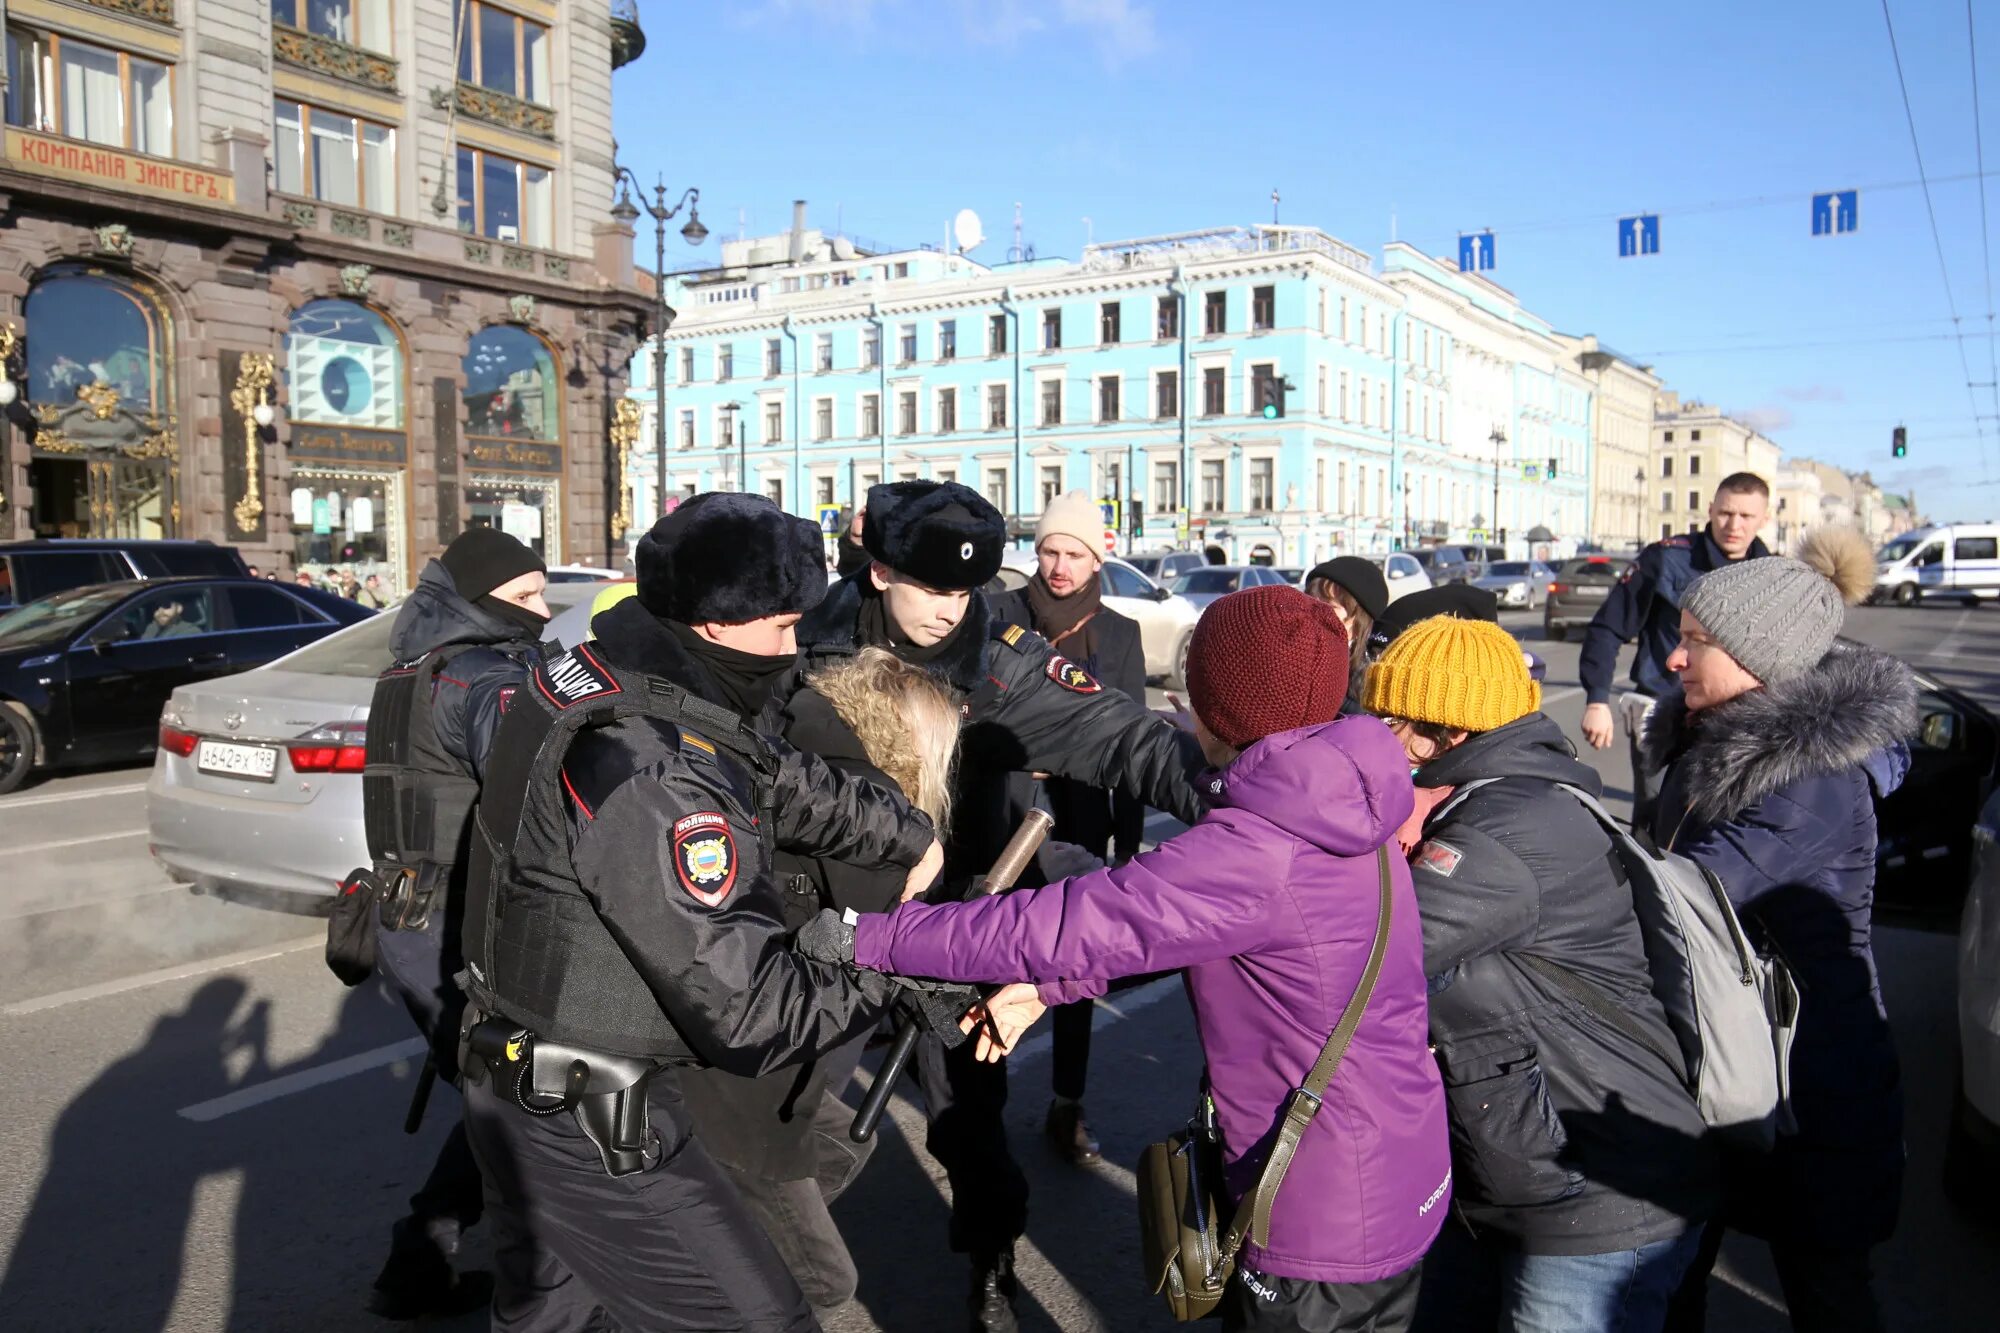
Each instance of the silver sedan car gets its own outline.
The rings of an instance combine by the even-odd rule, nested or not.
[[[395,614],[380,614],[256,670],[176,688],[163,711],[160,723],[192,741],[158,751],[146,794],[152,853],[170,878],[221,894],[332,896],[347,873],[368,861],[362,807],[366,728],[375,679],[392,662],[389,641]],[[562,617],[572,606],[586,608],[604,584],[554,583],[545,595],[558,620],[550,627],[558,642],[588,620]]]
[[[1554,576],[1549,567],[1539,561],[1498,561],[1484,565],[1482,571],[1468,581],[1474,586],[1492,591],[1502,609],[1539,609],[1547,599],[1548,587]]]

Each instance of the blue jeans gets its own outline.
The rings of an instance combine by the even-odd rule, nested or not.
[[[1459,1226],[1449,1224],[1426,1260],[1417,1324],[1418,1331],[1502,1330],[1506,1333],[1661,1333],[1671,1298],[1700,1249],[1701,1229],[1631,1250],[1587,1255],[1533,1255],[1473,1241]]]

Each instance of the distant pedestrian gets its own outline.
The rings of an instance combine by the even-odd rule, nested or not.
[[[870,564],[871,558],[861,540],[866,508],[864,504],[842,510],[840,521],[841,533],[836,545],[834,571],[843,578]]]
[[[249,563],[246,567],[247,576],[253,579],[261,578],[262,576],[259,566]]]
[[[1898,787],[1910,767],[1908,740],[1917,730],[1917,682],[1900,660],[1838,638],[1845,607],[1867,596],[1876,576],[1872,551],[1858,531],[1841,526],[1808,535],[1799,560],[1776,558],[1717,570],[1692,583],[1680,601],[1681,640],[1666,661],[1679,683],[1662,697],[1645,733],[1645,757],[1664,777],[1651,828],[1656,843],[1689,857],[1717,876],[1756,947],[1786,960],[1803,998],[1790,1063],[1790,1106],[1797,1126],[1767,1154],[1728,1156],[1726,1206],[1675,1306],[1675,1330],[1700,1330],[1708,1275],[1726,1225],[1768,1240],[1794,1330],[1876,1331],[1886,1327],[1870,1281],[1870,1252],[1896,1230],[1905,1161],[1899,1066],[1871,946],[1878,832],[1873,803]]]
[[[1383,571],[1374,561],[1354,556],[1343,556],[1318,564],[1307,575],[1305,593],[1329,604],[1348,633],[1350,676],[1344,712],[1360,712],[1362,687],[1367,667],[1367,647],[1375,623],[1389,607],[1389,593]]]
[[[297,586],[304,588],[317,588],[318,584],[309,568],[301,568],[295,575],[294,581]]]
[[[1665,661],[1680,638],[1679,606],[1688,585],[1704,573],[1744,559],[1765,557],[1771,553],[1757,536],[1769,513],[1769,486],[1765,479],[1746,471],[1724,477],[1714,493],[1706,526],[1647,546],[1612,589],[1585,632],[1578,671],[1587,698],[1581,728],[1586,741],[1597,750],[1609,747],[1614,739],[1612,695],[1619,646],[1638,640],[1630,675],[1634,688],[1620,699],[1632,756],[1633,827],[1642,829],[1649,824],[1657,789],[1641,758],[1641,743],[1645,719],[1656,699],[1670,690],[1673,682]]]
[[[1516,641],[1498,625],[1436,616],[1405,630],[1369,672],[1366,701],[1400,739],[1420,793],[1449,793],[1427,816],[1411,859],[1429,983],[1429,1027],[1452,1119],[1454,1214],[1428,1259],[1416,1327],[1426,1333],[1503,1329],[1574,1333],[1657,1333],[1717,1203],[1717,1158],[1683,1077],[1657,1054],[1675,1042],[1652,984],[1639,922],[1607,832],[1563,783],[1596,796],[1601,782],[1545,713]],[[1602,990],[1650,1040],[1598,1019],[1572,998],[1563,978]]]
[[[350,600],[374,609],[380,609],[387,605],[387,600],[383,594],[379,576],[371,572],[366,579],[347,594]]]
[[[1102,512],[1084,491],[1072,491],[1052,501],[1037,523],[1035,538],[1037,569],[1022,592],[998,595],[993,602],[995,619],[1033,627],[1064,658],[1080,666],[1102,685],[1121,691],[1143,707],[1146,703],[1144,649],[1137,623],[1102,604]],[[1074,845],[1118,865],[1138,852],[1144,829],[1145,806],[1134,796],[1057,777],[1041,778],[1042,802],[1055,819],[1051,841]],[[1044,1135],[1060,1156],[1077,1165],[1098,1161],[1102,1150],[1081,1105],[1086,1086],[1094,1003],[1085,1001],[1059,1006],[1052,1022],[1052,1102],[1045,1117]],[[1034,775],[1016,774],[1009,785],[1019,813],[1036,802]],[[1024,886],[1042,882],[1043,875],[1023,879]]]

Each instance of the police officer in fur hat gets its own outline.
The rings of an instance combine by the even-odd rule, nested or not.
[[[1126,793],[1192,823],[1204,809],[1193,782],[1205,765],[1197,744],[1118,690],[1108,690],[1029,629],[995,620],[981,587],[1000,567],[1006,527],[998,511],[975,491],[953,482],[905,481],[871,488],[861,537],[871,561],[836,583],[799,625],[798,636],[808,671],[875,644],[924,667],[962,696],[964,721],[946,857],[948,882],[985,873],[1011,833],[1008,779],[1013,772],[1039,771]],[[974,1330],[1015,1328],[1013,1245],[1025,1228],[1027,1183],[1006,1142],[1002,1116],[1006,1095],[1005,1065],[978,1062],[969,1043],[949,1049],[928,1037],[919,1047],[918,1070],[930,1117],[927,1147],[946,1169],[952,1188],[951,1248],[971,1255],[970,1311]]]
[[[819,530],[758,496],[709,493],[662,519],[637,547],[638,593],[594,619],[595,640],[541,664],[517,694],[489,756],[470,857],[465,952],[469,998],[467,1128],[489,1186],[498,1274],[493,1327],[506,1330],[574,1330],[605,1314],[621,1328],[816,1329],[811,1309],[768,1239],[689,1128],[675,1069],[703,1063],[750,1076],[830,1050],[880,1018],[887,992],[790,952],[770,868],[776,847],[905,869],[912,888],[928,884],[942,858],[929,821],[895,796],[837,773],[762,733],[796,677],[795,625],[826,591]]]

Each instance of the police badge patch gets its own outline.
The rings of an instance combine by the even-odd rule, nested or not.
[[[736,851],[727,820],[720,813],[705,812],[683,817],[673,827],[675,870],[682,887],[697,901],[707,907],[719,907],[731,891],[737,872]]]
[[[1102,685],[1085,670],[1058,654],[1052,654],[1048,660],[1045,670],[1049,678],[1060,687],[1075,693],[1086,695],[1102,692]]]
[[[1416,865],[1429,870],[1443,877],[1451,877],[1462,862],[1463,853],[1447,844],[1434,840],[1427,840],[1419,847],[1415,860]]]

